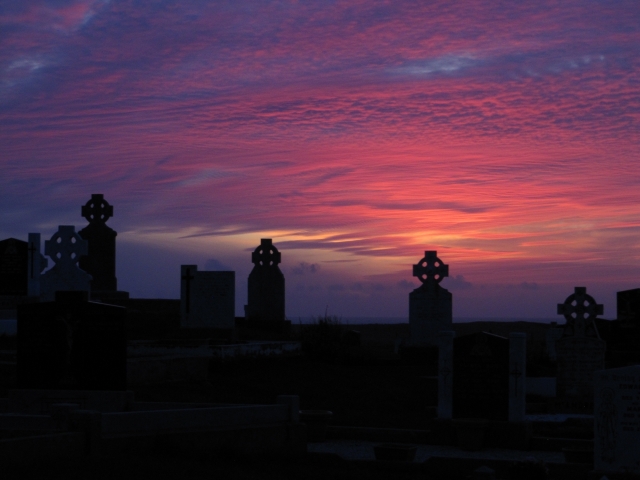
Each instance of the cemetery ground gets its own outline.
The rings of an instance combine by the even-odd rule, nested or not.
[[[278,395],[299,395],[301,410],[329,410],[333,413],[328,438],[342,427],[409,430],[427,432],[436,414],[436,377],[435,358],[422,351],[407,351],[400,356],[394,352],[397,340],[408,336],[409,324],[344,325],[334,324],[323,330],[293,324],[290,338],[302,338],[305,351],[303,355],[267,358],[217,361],[212,361],[207,382],[185,381],[132,387],[137,401],[165,401],[203,403],[272,404]],[[328,454],[286,459],[263,456],[240,457],[224,452],[208,456],[176,454],[163,451],[151,455],[123,457],[114,460],[98,459],[41,461],[19,466],[21,476],[43,470],[70,478],[213,478],[344,478],[424,478],[424,473],[417,469],[387,471],[368,462],[346,462],[335,455]],[[526,331],[530,339],[529,345],[530,367],[540,370],[541,375],[551,374],[552,367],[540,359],[546,325],[516,322],[508,324],[453,324],[460,335],[481,330],[507,335],[509,331]],[[0,396],[4,396],[15,384],[15,376],[3,369]],[[335,341],[349,329],[359,331],[360,345]],[[11,349],[11,339],[0,339],[0,350]]]

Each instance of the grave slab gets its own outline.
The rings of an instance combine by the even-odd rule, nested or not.
[[[594,464],[597,471],[612,474],[631,474],[640,475],[640,365],[597,371],[595,375],[594,424]]]
[[[234,328],[235,314],[235,271],[198,271],[197,265],[181,265],[181,327],[186,328],[211,328],[231,330]]]
[[[453,396],[452,409],[453,418],[468,419],[509,420],[509,384],[510,380],[509,359],[509,340],[503,337],[484,332],[478,333],[459,337],[453,340],[453,373],[452,392]]]

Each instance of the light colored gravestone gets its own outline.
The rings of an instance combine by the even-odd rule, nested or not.
[[[594,463],[596,471],[606,473],[619,473],[640,474],[640,365],[597,371],[594,380],[595,391],[594,404]]]
[[[285,279],[278,265],[281,261],[281,254],[273,244],[271,239],[261,239],[261,243],[252,253],[252,262],[254,266],[248,278],[248,303],[245,307],[245,318],[250,321],[285,322]]]
[[[455,335],[455,331],[440,331],[438,335],[439,344],[438,357],[438,399],[437,414],[439,419],[452,419],[452,387],[453,365],[453,342]]]
[[[40,277],[40,301],[55,301],[55,291],[85,291],[89,293],[91,276],[78,267],[78,262],[81,256],[87,254],[87,242],[80,237],[75,231],[75,227],[61,225],[50,240],[45,241],[45,253],[54,261],[54,266]]]
[[[448,267],[437,256],[437,251],[425,251],[425,257],[417,264],[413,266],[413,275],[421,281],[422,285],[409,294],[409,309],[410,343],[419,346],[437,346],[438,340],[438,332],[443,331],[448,331],[452,329],[452,296],[450,292],[438,284],[448,275]]]
[[[576,287],[574,293],[567,298],[564,303],[558,305],[558,314],[564,315],[566,320],[562,337],[556,341],[557,375],[557,397],[563,407],[569,410],[573,409],[572,405],[578,406],[583,405],[588,409],[593,400],[593,376],[595,371],[604,369],[606,343],[600,339],[595,323],[596,316],[603,313],[603,306],[596,303],[592,296],[586,294],[586,287]]]
[[[526,333],[514,332],[509,334],[509,421],[514,422],[521,422],[525,421],[526,398]]]
[[[204,271],[198,272],[196,265],[181,265],[181,327],[186,328],[202,328],[233,329],[235,318],[235,271]]]

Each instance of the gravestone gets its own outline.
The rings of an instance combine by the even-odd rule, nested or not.
[[[443,278],[448,277],[448,267],[437,256],[437,251],[426,251],[425,256],[419,263],[413,266],[413,274],[422,282],[421,286],[412,291],[409,295],[409,309],[410,341],[411,345],[428,346],[437,346],[438,340],[438,332],[443,331],[448,331],[452,329],[452,294],[447,290],[439,285]]]
[[[550,327],[546,330],[545,335],[545,348],[548,358],[552,361],[556,361],[556,342],[562,337],[563,333],[563,327],[558,327],[557,322],[551,322]]]
[[[558,304],[558,314],[564,315],[566,322],[563,329],[562,337],[556,341],[557,377],[557,396],[559,408],[567,412],[591,411],[593,407],[593,376],[595,371],[604,369],[606,343],[599,336],[594,318],[603,313],[603,306],[598,304],[586,291],[586,287],[576,287],[573,294],[568,297],[563,304]]]
[[[80,237],[75,231],[75,227],[62,225],[50,240],[45,241],[45,253],[54,261],[54,266],[43,274],[40,279],[41,301],[54,301],[56,291],[89,291],[90,287],[91,276],[77,266],[80,256],[87,254],[87,242]]]
[[[55,301],[19,305],[17,312],[17,388],[37,389],[126,390],[126,355],[125,308],[88,301],[88,293],[82,291],[60,292],[55,293]]]
[[[640,287],[639,289],[635,289],[617,292],[617,320],[621,321],[625,323],[634,325],[640,328]]]
[[[458,337],[453,340],[452,418],[472,418],[505,421],[509,419],[509,401],[510,367],[509,340],[503,337],[484,332]]]
[[[116,240],[117,232],[105,224],[113,215],[113,207],[104,198],[103,194],[92,194],[91,198],[81,209],[81,214],[90,223],[77,233],[87,241],[87,254],[81,257],[79,263],[80,268],[92,276],[91,285],[91,297],[105,300],[128,299],[128,292],[117,292],[116,263]]]
[[[261,239],[261,243],[252,253],[252,262],[254,266],[248,278],[248,303],[245,307],[245,319],[252,321],[285,322],[285,279],[278,265],[281,261],[281,255],[277,248],[272,244],[272,239]]]
[[[509,333],[509,422],[525,422],[526,398],[526,349],[527,337],[526,333],[516,332]]]
[[[235,271],[198,271],[196,265],[181,265],[181,327],[186,328],[202,328],[233,329],[235,317]]]
[[[595,390],[594,407],[594,463],[596,471],[609,474],[640,474],[640,365],[596,371],[594,382]]]
[[[28,243],[14,238],[9,238],[4,240],[0,241],[0,296],[26,296],[28,293],[28,272],[27,268],[28,256]]]

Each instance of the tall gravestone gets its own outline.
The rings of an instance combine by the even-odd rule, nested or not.
[[[79,264],[80,268],[92,276],[91,285],[91,297],[106,300],[111,300],[119,298],[128,298],[127,292],[117,292],[116,263],[116,240],[117,232],[105,224],[113,215],[113,207],[104,198],[103,194],[92,194],[91,199],[81,208],[81,214],[90,223],[77,233],[87,241],[87,253],[80,258]]]
[[[181,265],[181,327],[186,328],[200,328],[233,329],[235,318],[235,271],[198,271],[197,265]]]
[[[595,371],[604,369],[606,343],[600,338],[594,319],[603,312],[603,306],[596,303],[593,297],[587,294],[585,287],[575,287],[574,293],[567,298],[564,303],[558,305],[558,314],[564,315],[566,322],[563,329],[562,337],[556,341],[557,379],[556,395],[560,409],[567,411],[590,411],[593,407],[593,376]]]
[[[245,307],[245,318],[250,321],[285,322],[285,279],[278,265],[281,261],[281,254],[273,244],[271,239],[261,239],[261,243],[252,253],[252,262],[254,266],[248,278],[248,303]]]
[[[596,471],[608,474],[623,474],[640,475],[640,365],[597,371],[594,380],[595,393],[594,406],[594,464]]]
[[[126,390],[126,356],[125,309],[121,307],[90,302],[86,291],[60,291],[55,294],[55,301],[19,305],[17,312],[17,388],[32,389]]]
[[[80,291],[89,292],[91,276],[77,266],[81,256],[87,254],[87,242],[80,237],[75,231],[75,227],[62,225],[50,240],[45,241],[45,253],[54,261],[54,266],[43,274],[40,279],[41,301],[54,301],[56,291]]]
[[[640,289],[633,289],[631,290],[621,291],[617,292],[617,320],[633,325],[640,328]]]
[[[509,340],[503,337],[484,332],[458,337],[453,340],[452,418],[474,418],[507,421],[509,417],[509,395],[510,375]]]
[[[0,241],[0,296],[26,296],[28,293],[28,272],[27,268],[28,256],[28,243],[14,238],[9,238],[4,240]]]
[[[452,294],[446,289],[440,286],[440,282],[448,275],[448,266],[439,259],[436,251],[426,251],[423,259],[417,264],[413,266],[413,275],[421,281],[422,285],[409,294],[409,309],[410,341],[412,345],[427,346],[438,346],[438,332],[443,331],[448,331],[452,329]]]

